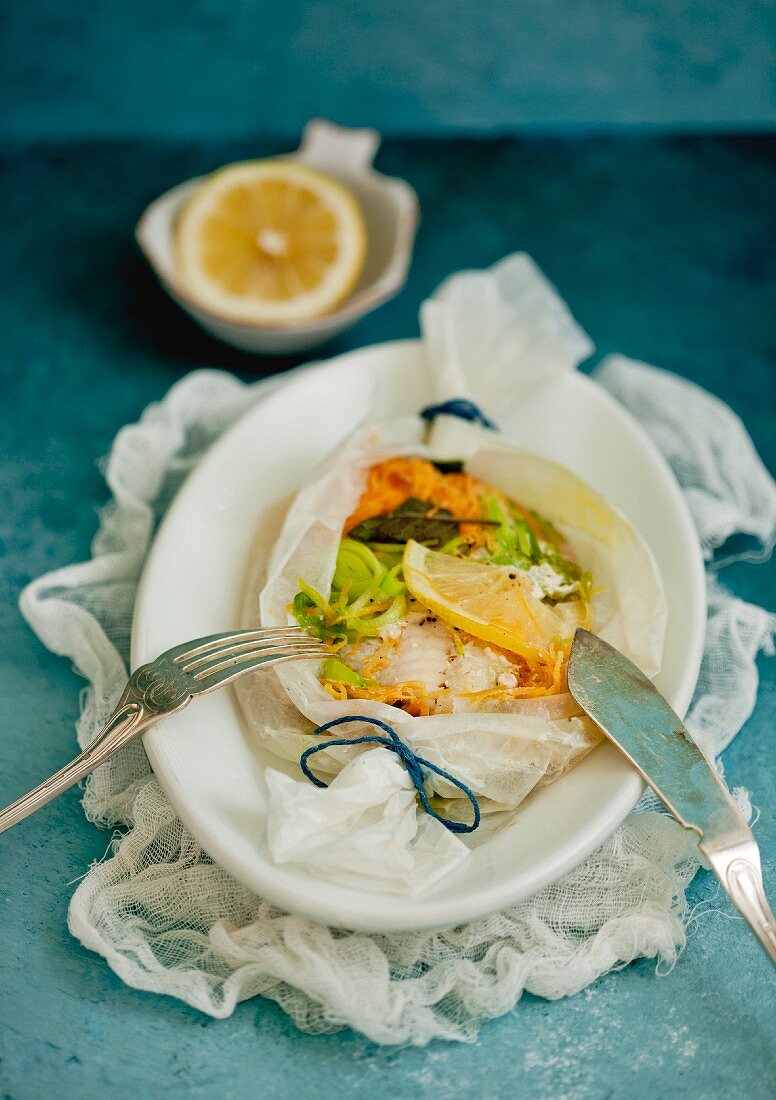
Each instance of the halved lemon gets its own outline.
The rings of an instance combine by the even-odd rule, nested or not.
[[[403,561],[404,579],[411,594],[423,605],[447,622],[478,638],[520,655],[530,661],[549,660],[551,643],[559,641],[563,633],[563,624],[550,608],[532,594],[529,581],[512,569],[458,558],[432,550],[412,540],[406,546]]]
[[[271,159],[229,165],[208,177],[184,206],[177,228],[178,268],[188,290],[205,307],[229,319],[254,324],[276,326],[300,323],[331,312],[354,289],[363,268],[367,239],[363,215],[355,197],[334,178],[290,159]]]

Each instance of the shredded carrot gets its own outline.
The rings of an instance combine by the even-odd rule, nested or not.
[[[549,662],[530,665],[523,661],[521,666],[516,664],[515,672],[518,677],[518,683],[514,688],[503,685],[480,691],[460,694],[473,701],[501,700],[544,697],[563,693],[566,689],[566,672],[568,657],[568,647],[563,645],[551,647]]]
[[[362,675],[369,679],[374,678],[377,674],[383,670],[389,659],[392,650],[398,647],[398,637],[388,637],[382,639],[377,649],[363,662],[361,670]]]

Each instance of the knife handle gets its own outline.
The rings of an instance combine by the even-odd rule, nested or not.
[[[764,890],[759,849],[755,839],[750,832],[747,838],[738,840],[727,846],[712,842],[707,846],[701,843],[700,848],[708,858],[714,872],[733,904],[743,916],[772,961],[776,966],[776,919],[770,909]]]

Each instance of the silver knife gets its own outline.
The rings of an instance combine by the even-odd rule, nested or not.
[[[585,629],[576,630],[568,667],[568,688],[577,703],[627,757],[681,825],[696,832],[700,838],[699,846],[735,907],[739,910],[776,966],[776,922],[765,897],[759,849],[756,840],[719,777],[714,766],[692,739],[678,716],[646,676],[616,649]]]

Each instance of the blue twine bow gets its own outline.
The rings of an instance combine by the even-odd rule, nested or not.
[[[406,743],[401,740],[393,728],[380,720],[362,715],[347,715],[319,726],[313,731],[313,735],[318,735],[341,724],[359,721],[378,727],[386,732],[389,736],[365,735],[355,739],[344,738],[332,739],[308,748],[300,756],[300,766],[303,773],[316,787],[325,788],[329,785],[316,777],[309,768],[307,761],[313,754],[335,746],[371,743],[380,745],[396,753],[404,765],[418,793],[425,812],[440,822],[453,833],[469,833],[478,828],[481,818],[481,812],[477,798],[469,787],[446,771],[414,753]],[[449,782],[461,791],[471,803],[474,813],[474,821],[470,824],[445,818],[432,809],[424,784],[422,768],[426,768]]]
[[[427,421],[431,422],[439,415],[455,416],[467,421],[476,422],[491,430],[497,430],[496,424],[491,420],[470,400],[463,398],[453,398],[441,403],[427,406],[421,410],[420,416]]]

